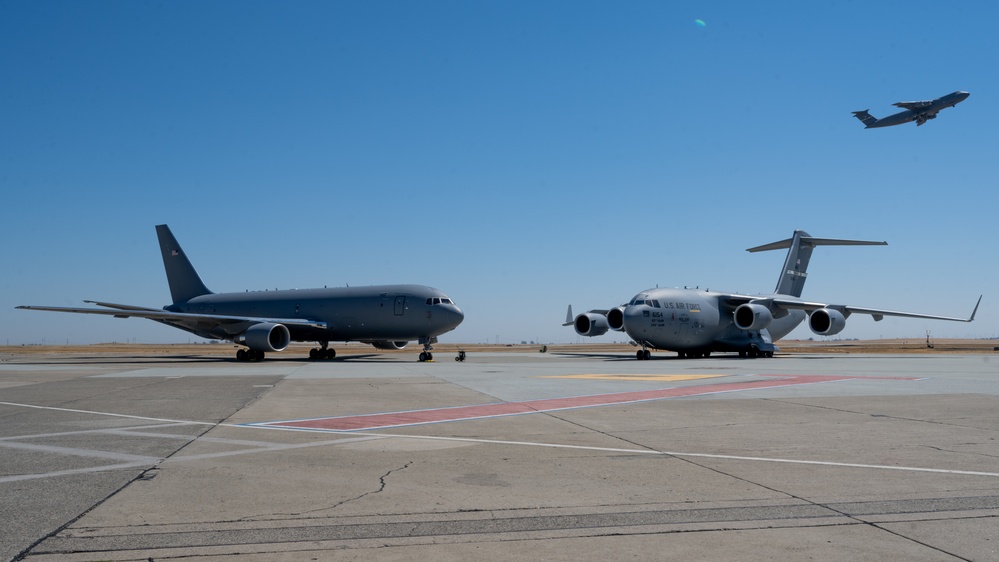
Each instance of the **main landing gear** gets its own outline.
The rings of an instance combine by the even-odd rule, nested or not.
[[[334,349],[327,347],[329,342],[323,341],[319,343],[322,348],[311,348],[309,354],[309,358],[313,360],[328,359],[332,359],[336,357],[336,352]]]
[[[265,353],[262,351],[250,349],[241,349],[236,352],[236,360],[241,362],[250,361],[261,361],[264,359]]]

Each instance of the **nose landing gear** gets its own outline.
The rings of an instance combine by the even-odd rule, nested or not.
[[[433,343],[437,343],[437,337],[420,337],[419,343],[423,345],[423,350],[419,356],[419,362],[424,362],[433,361],[433,356],[431,352]]]

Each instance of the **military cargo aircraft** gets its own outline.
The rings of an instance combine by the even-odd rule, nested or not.
[[[447,295],[433,288],[419,285],[402,285],[263,291],[239,293],[213,293],[206,287],[167,225],[157,225],[156,229],[173,302],[161,310],[106,302],[84,301],[105,308],[82,308],[20,305],[19,309],[146,318],[210,339],[231,341],[246,347],[236,352],[237,360],[262,360],[266,352],[284,351],[291,341],[316,341],[320,347],[310,350],[310,359],[329,359],[335,357],[335,350],[327,345],[332,341],[358,341],[370,344],[379,349],[402,349],[412,340],[424,345],[419,361],[432,360],[432,344],[437,342],[437,336],[452,330],[463,321],[463,312]]]
[[[707,357],[713,352],[738,352],[741,357],[772,357],[779,349],[773,342],[783,338],[807,318],[809,328],[817,335],[830,336],[841,332],[850,314],[868,314],[877,322],[888,316],[969,322],[974,320],[978,303],[968,319],[806,301],[800,300],[813,248],[824,245],[886,245],[887,242],[816,238],[801,230],[796,230],[792,238],[748,249],[749,253],[789,248],[774,294],[758,296],[718,292],[697,289],[659,288],[642,291],[625,304],[607,310],[591,310],[573,317],[570,304],[564,326],[573,326],[577,334],[584,336],[599,336],[610,330],[625,332],[640,348],[636,355],[639,360],[651,358],[650,349],[674,351],[681,357]]]
[[[857,111],[853,112],[854,116],[864,123],[866,128],[874,128],[898,125],[914,121],[920,126],[928,120],[935,119],[939,111],[946,108],[955,106],[966,99],[971,93],[964,91],[957,91],[933,100],[910,102],[896,102],[894,106],[903,108],[906,110],[882,119],[878,119],[869,114],[868,110]]]

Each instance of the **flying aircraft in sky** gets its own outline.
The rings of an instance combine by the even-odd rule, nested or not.
[[[402,349],[412,340],[424,345],[418,360],[432,360],[432,344],[437,342],[437,336],[452,330],[462,322],[464,314],[447,295],[433,288],[419,285],[403,285],[264,291],[237,293],[214,293],[208,290],[167,225],[157,225],[156,229],[173,302],[161,310],[106,302],[84,301],[105,308],[81,308],[38,306],[18,306],[22,309],[146,318],[210,339],[231,341],[246,347],[237,351],[236,360],[262,360],[265,353],[282,351],[293,341],[316,341],[321,347],[310,350],[310,359],[326,359],[335,357],[335,350],[327,346],[332,341],[358,341],[370,344],[379,349]]]
[[[624,331],[641,348],[636,355],[639,360],[651,358],[649,349],[676,351],[680,357],[707,357],[713,352],[738,352],[741,357],[771,357],[779,349],[773,342],[783,338],[807,318],[810,329],[817,335],[830,336],[841,332],[850,314],[868,314],[877,322],[888,316],[972,322],[978,309],[978,303],[968,319],[806,301],[800,300],[813,248],[824,245],[887,245],[885,242],[817,238],[797,229],[791,238],[746,250],[754,252],[789,248],[774,294],[755,296],[696,289],[658,288],[642,291],[627,303],[607,310],[591,310],[573,317],[570,304],[564,326],[572,325],[580,336],[600,336],[609,330]]]
[[[910,102],[896,102],[894,106],[903,108],[906,110],[881,119],[878,119],[869,114],[867,110],[852,112],[856,117],[865,124],[866,128],[874,128],[898,125],[914,121],[920,126],[928,120],[936,118],[938,112],[946,108],[955,106],[966,99],[971,93],[964,91],[957,91],[933,100]]]

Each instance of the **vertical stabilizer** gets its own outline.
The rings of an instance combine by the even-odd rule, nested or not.
[[[801,230],[796,230],[792,238],[769,244],[748,249],[749,252],[755,252],[789,248],[788,253],[775,290],[776,294],[800,297],[807,277],[807,269],[814,246],[825,245],[840,245],[844,246],[861,245],[887,245],[888,242],[816,238]]]
[[[878,121],[878,119],[869,114],[868,110],[862,110],[853,112],[854,116],[865,124],[866,128],[873,127]]]
[[[157,234],[161,248],[164,265],[172,297],[174,304],[185,302],[195,297],[212,293],[206,287],[167,225],[156,225]]]

